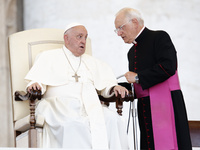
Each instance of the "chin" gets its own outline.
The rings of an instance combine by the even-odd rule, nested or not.
[[[123,39],[124,43],[130,44],[128,43],[130,42],[126,39]]]
[[[79,53],[79,56],[83,55],[85,52],[85,50],[81,50]]]
[[[125,43],[130,44],[132,42],[126,41],[124,40]]]
[[[129,44],[133,43],[132,40],[125,40],[127,41],[124,40],[125,43]]]

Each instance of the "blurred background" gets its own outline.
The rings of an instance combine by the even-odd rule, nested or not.
[[[12,109],[9,74],[9,65],[7,44],[9,35],[20,31],[37,28],[55,28],[64,29],[66,25],[72,22],[78,22],[84,24],[87,29],[92,42],[92,46],[93,56],[109,64],[113,69],[116,76],[117,77],[128,71],[127,53],[132,44],[125,44],[121,38],[116,35],[114,31],[115,28],[114,23],[115,15],[122,7],[130,7],[138,9],[142,14],[146,27],[153,30],[164,30],[169,33],[177,51],[178,59],[178,69],[181,86],[184,96],[189,120],[200,120],[200,79],[199,77],[200,71],[199,67],[200,63],[200,51],[198,50],[200,46],[200,40],[199,36],[200,32],[199,28],[200,24],[200,0],[114,0],[50,0],[46,1],[36,0],[0,0],[0,39],[1,43],[0,52],[0,131],[0,147],[12,147],[14,142],[13,141]],[[125,104],[123,115],[127,118],[128,114],[129,104]],[[123,78],[119,81],[126,81]],[[110,109],[115,109],[113,105]]]

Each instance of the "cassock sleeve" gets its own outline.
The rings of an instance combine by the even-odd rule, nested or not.
[[[114,92],[110,93],[111,90],[113,86],[109,87],[111,86],[107,87],[97,93],[100,93],[98,94],[106,98],[112,97],[114,94]]]

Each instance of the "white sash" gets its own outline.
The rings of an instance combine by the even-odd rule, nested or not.
[[[101,105],[97,94],[94,88],[91,84],[92,83],[83,83],[82,99],[86,109],[86,111],[89,117],[91,130],[92,142],[92,148],[95,149],[104,149],[104,150],[108,149],[108,139],[106,129],[105,121],[103,113],[103,110]]]

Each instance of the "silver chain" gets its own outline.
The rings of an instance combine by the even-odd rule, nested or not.
[[[65,56],[67,59],[69,63],[75,74],[77,74],[78,71],[80,67],[81,61],[81,57],[80,55],[80,60],[79,65],[76,71],[74,69],[72,66],[72,65],[69,60],[69,59],[64,51],[64,48],[63,51],[65,55]]]

